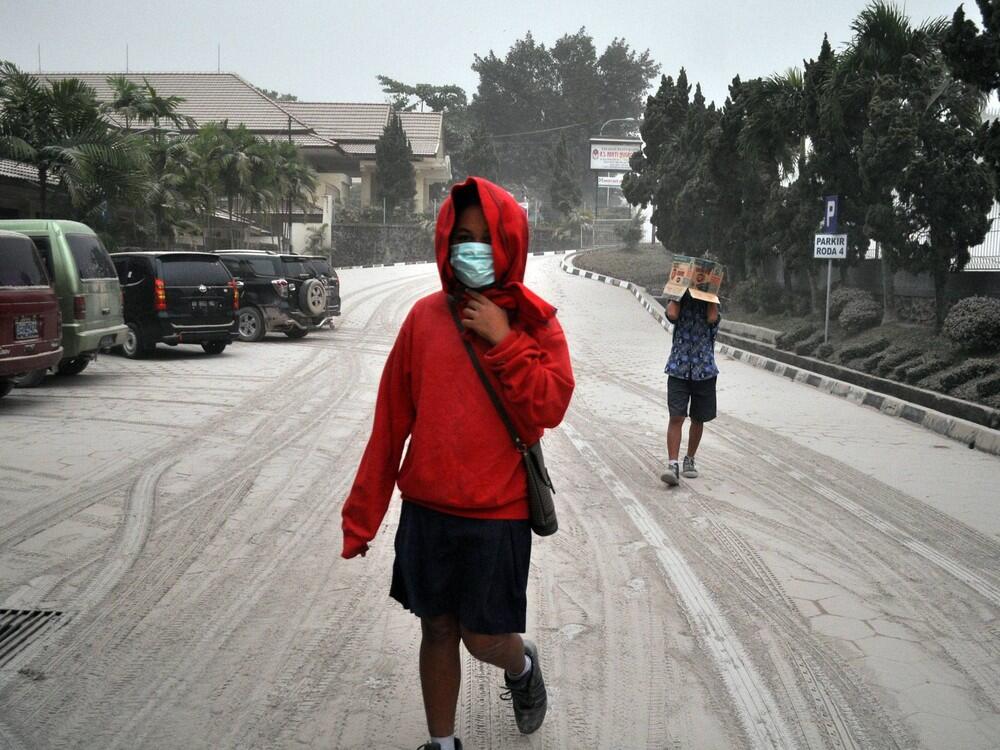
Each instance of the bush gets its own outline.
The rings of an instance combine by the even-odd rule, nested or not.
[[[952,365],[952,360],[946,359],[933,355],[929,357],[925,357],[923,361],[906,369],[902,377],[896,379],[904,380],[908,383],[914,384],[937,372],[945,369]]]
[[[993,373],[997,370],[997,363],[987,360],[969,360],[953,368],[927,378],[924,383],[925,387],[944,392],[948,392],[955,388],[976,378]]]
[[[857,359],[868,357],[878,352],[881,352],[890,346],[890,340],[884,337],[880,337],[870,341],[843,348],[840,352],[840,360],[845,363]]]
[[[886,355],[884,352],[879,352],[863,359],[858,365],[858,369],[866,373],[874,375],[877,374],[879,366]]]
[[[730,298],[735,306],[741,310],[748,312],[756,312],[759,308],[759,298],[757,294],[756,283],[755,279],[746,279],[739,282],[733,286]]]
[[[830,314],[831,318],[836,319],[847,305],[849,303],[856,300],[867,299],[873,299],[872,295],[864,290],[848,287],[840,286],[831,292],[830,299]]]
[[[987,398],[1000,394],[1000,374],[989,377],[976,385],[976,389],[977,395],[981,398]]]
[[[817,357],[826,360],[830,359],[834,351],[833,345],[828,342],[819,345],[816,350],[815,355]]]
[[[818,346],[823,343],[823,332],[818,331],[794,346],[794,352],[800,355],[807,356],[812,355]]]
[[[963,349],[967,351],[992,352],[1000,350],[1000,299],[983,296],[975,296],[962,299],[952,307],[945,319],[942,330],[945,335]]]
[[[635,215],[629,222],[620,223],[615,226],[614,232],[617,238],[623,243],[625,251],[633,252],[637,250],[639,242],[643,239],[643,229],[644,215],[640,212]]]
[[[874,299],[869,296],[865,298],[857,298],[848,302],[838,316],[838,321],[842,329],[849,334],[855,334],[873,327],[879,324],[882,318],[882,309]]]
[[[921,350],[913,347],[901,346],[894,345],[887,350],[884,357],[879,364],[877,370],[877,374],[884,376],[888,376],[899,366],[910,361],[915,359],[921,355]]]
[[[768,281],[760,281],[758,286],[759,302],[759,309],[768,314],[777,314],[783,312],[786,306],[784,288],[780,285],[776,283]]]
[[[735,305],[747,312],[761,311],[768,314],[776,314],[784,311],[785,305],[783,287],[773,282],[752,277],[738,283],[733,288],[731,298]]]
[[[810,322],[804,322],[796,325],[790,329],[778,335],[775,340],[775,344],[778,349],[789,350],[796,344],[807,339],[812,336],[817,332],[817,326]]]

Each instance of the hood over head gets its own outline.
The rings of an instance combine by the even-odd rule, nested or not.
[[[516,312],[528,324],[541,325],[554,316],[557,310],[523,285],[529,241],[527,217],[525,211],[507,191],[483,178],[470,176],[465,182],[452,187],[451,192],[442,205],[437,220],[435,235],[436,259],[444,291],[457,297],[465,294],[465,288],[457,281],[450,263],[450,238],[459,213],[466,206],[477,203],[481,206],[489,230],[493,252],[495,284],[481,292],[497,305]]]

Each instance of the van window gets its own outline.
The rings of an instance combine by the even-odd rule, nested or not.
[[[26,239],[14,237],[0,239],[0,287],[48,286],[48,278],[43,265],[32,242]]]
[[[48,236],[40,235],[36,236],[34,235],[30,237],[36,248],[44,263],[50,279],[55,279],[55,273],[52,261],[52,257],[51,248]]]
[[[80,234],[67,234],[66,237],[77,268],[80,279],[100,279],[117,278],[113,264],[106,250],[96,236]]]
[[[214,258],[202,259],[160,257],[163,280],[167,286],[197,286],[202,284],[214,286],[223,286],[229,283],[231,276],[221,262]]]

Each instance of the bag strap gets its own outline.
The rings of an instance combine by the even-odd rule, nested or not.
[[[473,348],[464,335],[466,329],[462,326],[456,306],[449,303],[449,309],[460,334],[460,338],[471,361],[492,403],[515,444],[518,451],[523,454],[527,452],[527,447],[521,439],[501,400],[489,380]]]

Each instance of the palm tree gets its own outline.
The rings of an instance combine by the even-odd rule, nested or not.
[[[190,129],[196,127],[196,123],[194,119],[177,111],[178,106],[184,102],[184,98],[177,96],[161,96],[145,77],[144,80],[142,103],[140,119],[144,121],[153,121],[154,135],[158,137],[160,130],[160,123],[164,120],[168,121],[178,128],[186,128]]]
[[[83,213],[93,210],[95,203],[112,195],[125,195],[134,200],[140,199],[141,181],[145,168],[144,149],[134,138],[110,128],[103,118],[93,89],[75,78],[46,83],[8,63],[0,63],[0,155],[33,165],[38,172],[40,213],[47,217],[50,178],[55,178],[66,192],[74,208]]]
[[[110,77],[106,79],[113,92],[112,100],[102,105],[102,111],[120,115],[124,120],[126,132],[130,132],[132,121],[139,118],[144,106],[145,93],[137,84],[123,76],[119,75]]]

